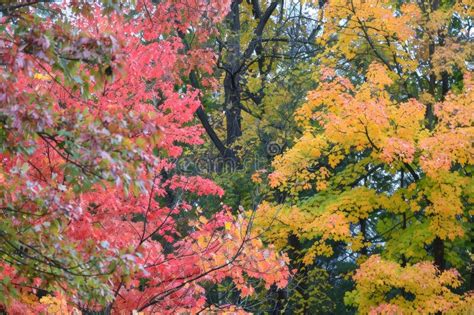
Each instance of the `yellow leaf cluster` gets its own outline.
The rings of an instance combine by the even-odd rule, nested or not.
[[[48,314],[55,314],[60,315],[65,314],[69,314],[68,308],[67,306],[66,299],[63,297],[57,296],[59,297],[53,296],[48,295],[41,298],[40,301],[41,304],[47,305],[47,308]]]
[[[450,287],[455,288],[461,285],[460,274],[454,269],[441,272],[430,262],[423,262],[403,267],[394,262],[386,260],[377,255],[373,255],[361,265],[354,277],[357,288],[346,296],[346,302],[356,306],[361,314],[386,314],[389,309],[398,314],[433,314],[439,312],[448,313],[463,309],[473,311],[474,300],[472,295],[467,294],[463,296],[451,292]]]

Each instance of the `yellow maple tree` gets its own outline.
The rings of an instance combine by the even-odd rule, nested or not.
[[[474,156],[474,110],[473,77],[468,66],[472,53],[469,29],[473,11],[471,2],[421,1],[330,0],[326,6],[324,32],[318,40],[327,47],[318,59],[317,88],[308,94],[307,101],[294,115],[303,133],[293,146],[273,161],[274,172],[268,177],[270,186],[291,196],[288,204],[278,205],[267,203],[261,206],[256,223],[263,229],[271,224],[267,237],[283,248],[288,248],[288,237],[294,235],[302,242],[312,241],[312,245],[303,249],[302,261],[306,264],[312,264],[318,256],[332,256],[334,243],[344,243],[349,253],[354,253],[360,268],[355,274],[356,290],[349,294],[348,302],[362,313],[439,312],[453,312],[473,302],[469,294],[463,296],[452,292],[448,287],[461,287],[461,281],[455,268],[470,272],[468,245],[472,232],[472,167]],[[376,286],[373,281],[386,281],[386,285]]]

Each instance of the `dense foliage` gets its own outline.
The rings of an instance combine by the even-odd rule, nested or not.
[[[181,156],[183,146],[202,144],[201,128],[192,123],[194,113],[199,106],[198,91],[187,87],[180,78],[196,67],[211,72],[212,52],[198,45],[212,33],[213,25],[225,14],[227,5],[209,7],[206,1],[169,2],[156,5],[145,1],[129,7],[109,7],[105,4],[84,5],[71,9],[61,5],[16,8],[7,6],[2,22],[1,110],[2,162],[0,186],[2,216],[1,229],[1,297],[7,311],[16,314],[31,312],[65,312],[73,307],[80,310],[170,312],[199,310],[207,307],[201,282],[218,282],[230,277],[245,297],[250,288],[244,284],[246,277],[257,277],[269,285],[285,286],[288,274],[283,257],[268,249],[255,236],[243,215],[235,217],[225,207],[207,218],[196,211],[200,199],[208,195],[223,195],[223,190],[211,181],[197,176],[184,176],[175,171],[171,158]],[[192,26],[196,31],[195,46],[185,51],[180,34]],[[204,63],[197,56],[207,56]]]
[[[474,311],[473,212],[473,145],[474,138],[473,9],[471,1],[307,0],[140,0],[74,2],[8,1],[0,6],[0,312],[11,314],[189,314],[202,313],[339,314],[467,314]]]

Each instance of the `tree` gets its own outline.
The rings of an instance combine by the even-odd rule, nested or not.
[[[271,160],[286,147],[292,144],[299,131],[292,117],[296,108],[303,102],[307,91],[315,87],[311,77],[314,71],[310,59],[322,48],[314,42],[322,27],[321,12],[313,2],[296,1],[233,1],[228,16],[219,26],[220,32],[215,38],[211,37],[208,44],[218,52],[217,69],[214,75],[218,89],[209,91],[202,96],[202,101],[207,105],[197,114],[206,129],[210,140],[196,156],[196,151],[191,152],[187,160],[195,161],[196,171],[203,171],[211,173],[215,181],[225,189],[224,201],[238,209],[239,204],[254,210],[264,198],[282,201],[285,195],[252,181],[252,176],[265,176],[266,170],[271,168]],[[239,303],[252,312],[281,312],[297,286],[289,286],[283,290],[272,288],[269,292],[256,290],[255,298],[243,300],[237,298]],[[319,270],[314,271],[306,269],[312,276],[306,277],[303,271],[297,277],[298,287],[318,288],[320,284],[310,280],[320,276]],[[223,294],[214,293],[213,298],[217,300],[223,299]],[[196,77],[202,77],[199,71]]]
[[[239,159],[252,150],[259,150],[273,140],[282,140],[283,134],[290,133],[292,129],[284,131],[285,127],[289,126],[287,116],[294,110],[295,104],[301,101],[309,87],[305,79],[311,72],[302,63],[314,55],[317,50],[314,39],[321,27],[318,20],[311,18],[313,5],[299,1],[252,1],[232,1],[225,22],[219,25],[220,31],[216,37],[211,37],[208,44],[217,50],[217,66],[219,70],[215,72],[215,78],[219,84],[218,93],[207,93],[204,97],[206,105],[206,113],[197,111],[199,117],[219,155],[223,158],[234,159],[234,166],[238,166]],[[257,132],[264,134],[267,129],[273,133],[264,139],[255,139]],[[255,130],[254,125],[262,125],[261,130]],[[195,77],[201,77],[203,72],[197,72]],[[246,138],[244,130],[248,130]],[[275,111],[283,116],[278,116]]]
[[[468,248],[472,237],[470,204],[472,192],[472,75],[467,65],[472,55],[472,6],[466,2],[423,1],[419,2],[367,1],[330,1],[325,9],[324,34],[318,39],[327,49],[320,55],[318,88],[308,94],[308,102],[299,109],[295,117],[303,133],[294,146],[273,162],[275,170],[270,176],[270,185],[293,196],[286,205],[263,204],[257,222],[262,228],[272,224],[273,228],[266,234],[268,239],[282,249],[289,244],[288,238],[293,235],[310,245],[303,249],[305,264],[317,263],[321,255],[356,262],[360,266],[354,277],[356,290],[347,295],[346,302],[362,312],[460,312],[472,306],[472,295],[461,293],[470,290],[468,279],[472,282],[472,272]],[[348,248],[341,253],[337,250],[342,243]],[[456,294],[450,288],[457,288]]]
[[[223,190],[211,181],[197,176],[183,176],[172,161],[181,155],[184,147],[201,144],[202,129],[192,123],[194,112],[200,108],[199,91],[183,83],[181,79],[192,71],[212,71],[212,51],[198,46],[186,51],[182,34],[193,33],[198,44],[204,42],[217,22],[226,14],[227,2],[189,1],[138,1],[137,5],[112,3],[81,4],[68,9],[62,5],[36,2],[2,6],[1,34],[0,131],[2,165],[0,169],[0,207],[2,211],[0,256],[2,272],[0,290],[3,304],[9,312],[20,313],[45,311],[63,313],[74,308],[87,312],[133,311],[162,312],[197,311],[207,307],[202,283],[232,279],[244,297],[252,291],[246,284],[247,277],[259,278],[268,285],[284,286],[288,275],[284,257],[263,245],[242,215],[236,217],[226,208],[208,217],[199,214],[199,202],[208,195],[222,196]]]

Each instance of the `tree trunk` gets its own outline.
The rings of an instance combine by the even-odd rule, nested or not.
[[[359,224],[360,222],[360,227],[361,233],[363,237],[363,242],[365,243],[367,240],[367,223],[366,219],[360,219]],[[364,244],[360,251],[361,254],[367,256],[368,254],[368,249],[366,245]]]
[[[434,262],[437,267],[441,271],[445,269],[444,252],[444,241],[438,237],[437,236],[433,242],[433,250]]]
[[[224,81],[225,102],[224,107],[226,118],[227,137],[226,142],[228,146],[234,143],[236,139],[242,135],[241,124],[241,118],[240,79],[241,56],[240,35],[240,6],[241,0],[233,0],[231,6],[231,10],[227,18],[231,32],[228,42],[229,52],[226,64],[226,73]]]

